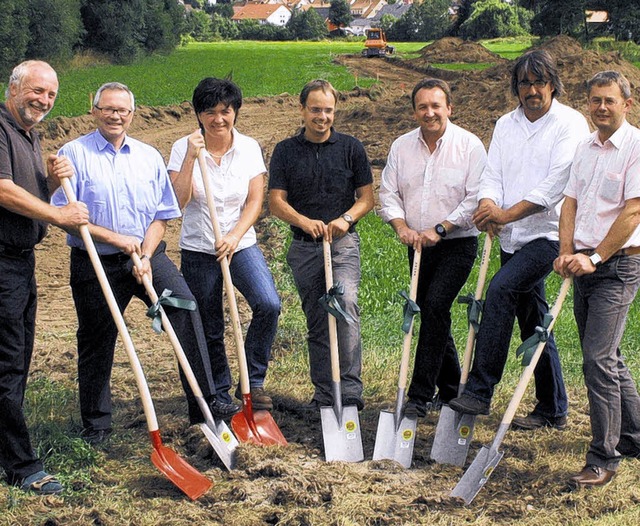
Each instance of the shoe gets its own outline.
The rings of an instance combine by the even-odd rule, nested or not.
[[[606,469],[595,465],[586,465],[579,474],[570,478],[569,482],[569,486],[575,489],[586,487],[599,486],[609,483],[616,473],[615,471]]]
[[[365,405],[363,400],[359,397],[355,395],[345,395],[342,400],[343,407],[346,406],[356,406],[358,411],[361,411]]]
[[[320,407],[331,407],[333,402],[322,402],[314,398],[309,403],[301,405],[301,410],[309,412],[315,412],[320,411]]]
[[[534,430],[547,427],[554,428],[560,430],[564,430],[567,425],[567,416],[553,417],[545,417],[539,414],[531,413],[524,417],[516,417],[513,419],[511,427],[520,430]]]
[[[263,387],[251,387],[250,391],[252,402],[252,408],[256,410],[266,410],[271,411],[273,408],[273,402],[271,398],[265,392]],[[239,385],[235,392],[235,396],[238,400],[242,400],[242,395]]]
[[[409,399],[404,407],[404,415],[411,417],[419,417],[421,418],[426,417],[427,411],[427,404],[418,400],[414,399]]]
[[[112,428],[100,429],[85,428],[81,433],[80,436],[84,441],[93,446],[99,445],[106,441],[112,434]]]
[[[64,489],[61,483],[53,476],[43,471],[39,471],[23,479],[20,484],[20,490],[27,491],[40,495],[56,495],[61,493]]]
[[[437,394],[432,398],[433,399],[425,404],[426,410],[428,412],[436,412],[440,411],[444,402],[441,399],[439,394]]]
[[[241,406],[233,402],[224,402],[214,398],[212,401],[208,402],[209,407],[214,418],[222,419],[226,419],[231,417],[237,413],[241,410]]]
[[[482,401],[467,394],[462,394],[462,395],[449,401],[449,406],[454,410],[463,414],[480,415],[490,415],[490,404]]]

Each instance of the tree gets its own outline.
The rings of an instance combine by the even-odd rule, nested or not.
[[[515,36],[527,34],[527,28],[523,27],[522,22],[527,25],[531,17],[531,12],[522,8],[517,8],[500,0],[479,0],[473,4],[471,13],[469,17],[460,27],[459,33],[462,38],[469,39],[493,38]]]
[[[214,38],[214,31],[212,25],[212,18],[206,12],[199,10],[193,10],[187,13],[185,23],[185,33],[191,36],[194,40],[202,42],[207,41],[212,41]]]
[[[353,20],[350,7],[346,0],[331,0],[328,18],[333,24],[339,28],[348,26]]]
[[[586,33],[586,22],[585,18],[586,0],[546,0],[539,5],[539,11],[533,18],[531,25],[532,32],[537,35],[552,35],[565,34],[573,36],[579,36],[584,30]]]
[[[442,37],[447,34],[451,27],[451,22],[448,11],[450,4],[449,0],[432,0],[419,3],[413,3],[403,16],[398,19],[389,30],[387,35],[390,40],[409,41],[424,41],[437,39]]]
[[[84,29],[80,15],[80,0],[30,0],[28,4],[29,30],[29,40],[26,52],[26,58],[36,58],[53,62],[67,61],[72,58],[74,47],[79,45],[84,34]],[[41,15],[46,12],[46,16]]]
[[[297,9],[293,9],[291,18],[286,25],[293,39],[310,40],[317,40],[321,39],[327,35],[327,29],[325,24],[321,17],[314,8],[304,11]]]
[[[19,63],[24,60],[29,38],[29,22],[27,4],[27,0],[0,0],[0,11],[3,15],[0,18],[0,73],[2,81],[5,81],[13,68]]]
[[[617,39],[622,40],[631,40],[640,44],[640,7],[637,2],[629,2],[621,0],[611,0],[608,4],[610,22],[611,24],[611,30]]]
[[[236,24],[229,18],[217,13],[212,14],[211,29],[215,39],[234,39],[239,37],[239,30]]]

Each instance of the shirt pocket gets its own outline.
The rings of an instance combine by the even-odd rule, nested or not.
[[[601,184],[599,192],[599,197],[604,200],[611,203],[618,203],[622,201],[623,183],[623,173],[606,172]]]

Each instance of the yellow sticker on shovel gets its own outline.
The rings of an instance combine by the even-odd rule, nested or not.
[[[347,432],[354,432],[356,429],[356,424],[354,421],[350,420],[345,423],[345,428]]]
[[[413,431],[410,429],[404,429],[402,433],[402,439],[405,441],[410,441],[413,437]]]

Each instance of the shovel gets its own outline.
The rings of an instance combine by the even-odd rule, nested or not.
[[[404,403],[410,356],[414,317],[412,315],[404,339],[397,393],[395,412],[387,411],[381,411],[377,430],[373,456],[373,460],[389,459],[396,461],[406,468],[410,468],[412,460],[416,433],[417,416],[405,416],[404,411]],[[417,292],[421,255],[421,249],[414,252],[409,298],[411,302],[415,302]]]
[[[336,318],[330,312],[328,316],[332,381],[333,406],[320,407],[325,454],[326,462],[336,461],[357,462],[363,461],[364,457],[358,411],[355,405],[342,407],[341,382]],[[334,290],[331,254],[331,244],[323,238],[323,248],[325,280],[328,295]]]
[[[194,468],[176,453],[162,444],[155,411],[147,382],[123,317],[111,288],[87,226],[83,225],[79,228],[81,236],[89,255],[125,349],[133,371],[142,402],[151,441],[154,449],[151,455],[152,462],[162,473],[192,500],[196,500],[211,488],[212,482]],[[67,177],[60,180],[69,203],[76,201],[75,193]]]
[[[227,256],[220,261],[224,283],[224,287],[229,306],[238,358],[239,374],[243,405],[242,411],[232,416],[231,425],[233,430],[240,441],[253,443],[259,445],[288,445],[286,440],[269,411],[263,410],[253,411],[251,397],[247,362],[237,303],[229,266],[229,260]],[[222,236],[215,207],[211,182],[207,174],[207,169],[204,149],[201,149],[198,156],[199,165],[204,185],[208,209],[210,214],[215,237],[218,241]]]
[[[177,357],[202,413],[205,418],[205,423],[200,424],[200,428],[218,456],[225,466],[230,470],[236,466],[236,449],[238,445],[238,441],[223,420],[214,418],[208,405],[205,400],[195,376],[177,336],[164,310],[160,305],[159,310],[163,327],[171,342]],[[149,276],[145,274],[142,279],[148,296],[153,303],[158,305],[158,296]],[[137,254],[133,253],[131,257],[136,267],[141,268],[141,260]]]
[[[441,411],[430,456],[436,463],[456,465],[462,467],[466,460],[470,444],[472,440],[476,415],[463,414],[455,411],[447,405],[443,405]],[[463,358],[463,365],[458,392],[458,396],[461,396],[465,388],[471,364],[476,335],[477,319],[481,309],[480,304],[489,264],[492,242],[492,238],[486,234],[475,295],[470,305],[469,328],[465,352]],[[470,315],[475,304],[476,316]]]
[[[495,437],[490,447],[483,446],[477,456],[449,496],[463,499],[466,504],[470,504],[487,481],[504,454],[499,448],[510,426],[519,405],[546,343],[546,337],[541,339],[522,373],[513,396],[504,415]],[[546,334],[551,332],[572,282],[572,278],[566,278],[563,282],[555,303],[545,322],[546,328],[538,327],[535,331]]]

